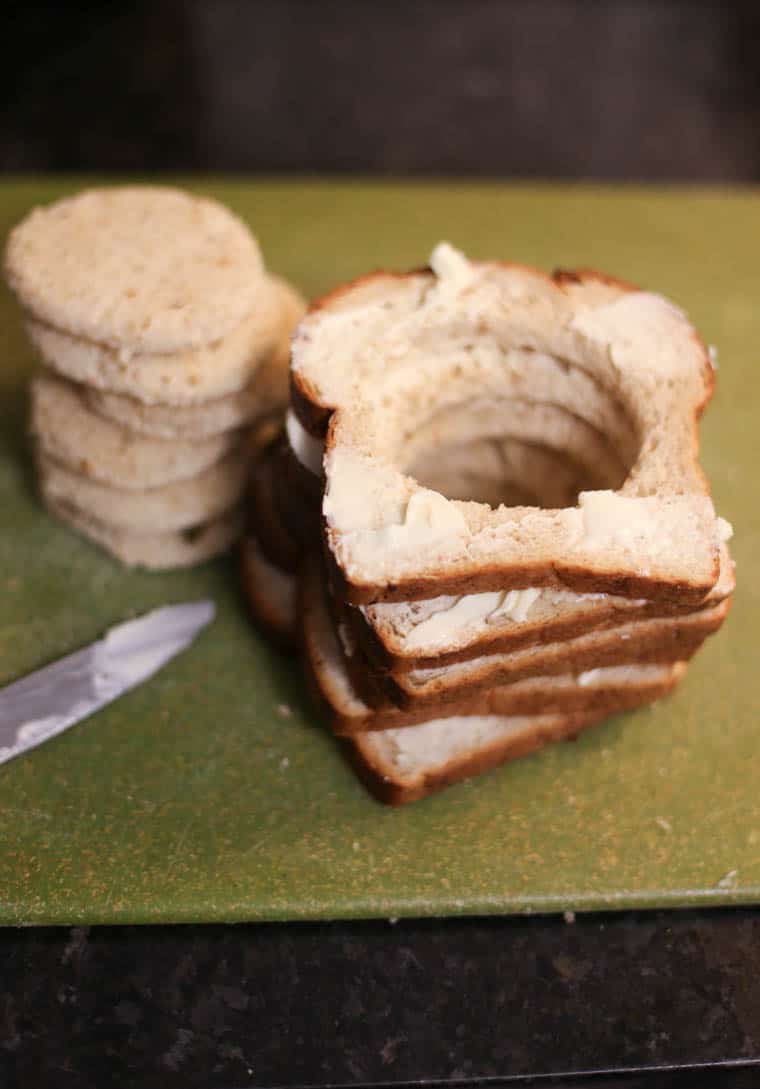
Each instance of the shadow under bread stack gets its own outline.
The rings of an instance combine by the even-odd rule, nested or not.
[[[713,391],[714,375],[708,353],[684,314],[665,299],[593,272],[544,274],[521,266],[472,262],[442,243],[425,270],[402,276],[377,273],[340,288],[313,306],[294,335],[287,439],[270,448],[255,465],[250,531],[243,543],[243,581],[258,618],[281,638],[300,643],[311,686],[334,732],[344,738],[359,775],[382,800],[401,804],[580,731],[609,715],[660,698],[674,689],[694,652],[726,617],[735,583],[728,523],[717,517],[697,458],[699,417]]]
[[[6,275],[25,312],[27,333],[43,366],[31,383],[31,428],[42,497],[53,513],[129,565],[158,569],[192,565],[224,551],[242,532],[252,432],[263,421],[282,411],[287,401],[290,335],[306,306],[293,287],[266,272],[258,244],[246,225],[219,203],[166,187],[134,187],[90,190],[34,211],[11,232],[6,251]]]

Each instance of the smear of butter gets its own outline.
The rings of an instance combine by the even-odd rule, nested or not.
[[[385,548],[405,548],[411,546],[420,547],[450,535],[457,536],[468,533],[467,521],[454,503],[435,491],[421,488],[412,493],[407,504],[402,523],[389,525],[380,530],[373,532],[378,544]]]
[[[118,694],[131,684],[147,679],[180,651],[187,646],[197,632],[214,617],[213,602],[201,601],[155,610],[151,615],[150,628],[146,627],[145,616],[119,625],[93,646],[92,680],[94,695],[99,699],[107,699],[114,694]]]
[[[604,675],[604,671],[600,668],[595,668],[583,672],[578,675],[577,682],[582,687],[593,685],[602,679]]]
[[[429,259],[429,264],[437,279],[437,295],[454,293],[468,286],[473,281],[475,274],[474,267],[462,252],[456,249],[448,242],[442,241],[436,245]]]
[[[441,646],[474,625],[492,625],[502,619],[508,619],[522,623],[527,617],[532,607],[542,594],[538,587],[521,590],[487,592],[456,597],[441,597],[441,605],[413,624],[404,642],[407,649],[412,651],[424,648],[430,650]]]
[[[286,415],[286,432],[290,448],[301,465],[314,475],[321,476],[324,451],[324,442],[308,433],[293,411],[289,409]]]

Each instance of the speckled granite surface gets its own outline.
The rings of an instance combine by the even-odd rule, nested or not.
[[[218,927],[75,929],[0,932],[0,1084],[4,1086],[188,1089],[457,1081],[608,1069],[660,1069],[659,1075],[624,1082],[625,1086],[758,1086],[760,1071],[705,1070],[677,1079],[662,1067],[760,1060],[760,915],[741,911],[578,917],[574,924],[555,918],[467,920]]]

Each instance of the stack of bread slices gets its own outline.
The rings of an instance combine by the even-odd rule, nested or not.
[[[716,516],[698,460],[698,421],[715,384],[709,354],[682,312],[663,298],[593,272],[544,274],[525,267],[472,262],[442,243],[424,271],[399,276],[377,273],[339,289],[313,306],[294,335],[286,437],[256,462],[251,530],[243,544],[245,587],[259,619],[282,638],[300,644],[308,676],[333,731],[344,738],[359,774],[382,801],[403,803],[580,731],[610,715],[671,693],[703,640],[721,626],[735,585],[728,523]]]
[[[6,274],[25,311],[28,334],[43,366],[32,382],[31,424],[42,496],[53,513],[129,565],[168,569],[198,563],[226,549],[242,531],[252,428],[285,407],[290,334],[306,308],[294,288],[266,272],[257,242],[245,224],[220,204],[169,187],[134,187],[91,190],[33,211],[10,235],[6,253]]]

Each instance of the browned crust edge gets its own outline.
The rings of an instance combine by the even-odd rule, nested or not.
[[[440,569],[426,575],[382,584],[349,582],[337,562],[330,544],[330,534],[322,517],[322,531],[330,558],[330,576],[337,593],[348,603],[357,605],[416,600],[447,594],[454,595],[540,586],[582,592],[604,592],[612,595],[634,598],[647,598],[652,601],[687,606],[698,606],[714,586],[720,571],[719,552],[716,547],[710,582],[692,584],[680,579],[665,581],[628,573],[598,574],[572,564],[553,563],[503,567],[496,564],[482,565],[477,572],[456,573]]]
[[[567,715],[563,721],[545,727],[535,726],[533,731],[515,738],[510,738],[464,756],[407,784],[387,778],[381,766],[376,765],[367,748],[366,736],[343,740],[344,750],[358,777],[373,796],[385,804],[397,806],[420,800],[449,786],[485,772],[540,749],[553,742],[575,739],[581,731],[605,719],[606,715]]]
[[[481,692],[457,702],[443,704],[437,708],[426,707],[407,710],[391,707],[380,709],[361,719],[345,715],[331,705],[323,693],[323,705],[327,703],[331,728],[338,736],[351,736],[393,728],[414,726],[436,718],[491,715],[518,716],[537,716],[549,714],[590,714],[607,715],[654,702],[669,695],[680,682],[681,675],[677,672],[665,680],[643,682],[629,689],[621,686],[595,689],[579,687],[560,694],[535,691],[515,692],[512,685],[501,686]]]
[[[291,405],[302,425],[316,437],[325,438],[334,407],[322,401],[313,387],[303,376],[291,370],[290,379]],[[642,290],[638,286],[615,276],[587,267],[572,269],[557,268],[550,273],[532,266],[508,261],[474,262],[479,265],[490,264],[506,269],[522,270],[546,280],[561,288],[567,283],[582,284],[593,281],[629,292]],[[306,314],[327,308],[338,299],[365,283],[377,278],[384,278],[400,280],[431,272],[429,265],[403,272],[376,270],[339,285],[312,302]],[[707,348],[701,337],[694,330],[694,336],[703,354],[706,397],[696,411],[698,420],[714,393],[715,375],[710,363]]]
[[[264,556],[271,564],[293,574],[299,570],[302,551],[299,544],[288,531],[278,516],[274,506],[273,459],[274,450],[270,446],[254,464],[250,479],[249,491],[248,520]]]
[[[322,582],[316,560],[312,557],[305,566],[300,586],[298,614],[306,672],[334,731],[345,735],[417,724],[439,716],[492,714],[513,715],[580,712],[604,713],[660,698],[676,685],[685,671],[683,663],[665,680],[642,682],[628,688],[613,684],[597,689],[579,686],[573,691],[558,694],[539,689],[520,692],[511,683],[477,690],[460,689],[458,697],[448,702],[418,701],[403,709],[391,704],[378,683],[378,678],[362,659],[361,651],[351,656],[340,646],[342,664],[356,693],[368,707],[367,714],[360,716],[346,714],[330,695],[330,682],[322,677],[318,629],[323,611],[336,637],[341,614]],[[625,647],[621,644],[620,653],[625,658]],[[538,674],[541,681],[548,674]],[[619,664],[637,664],[627,661]]]
[[[630,664],[665,664],[677,661],[688,661],[696,652],[708,636],[718,630],[726,616],[730,602],[726,601],[716,608],[698,629],[685,631],[676,626],[642,634],[633,634],[630,639],[623,641],[610,639],[601,648],[596,644],[578,652],[561,645],[555,654],[548,654],[544,660],[516,667],[507,663],[490,663],[466,678],[466,687],[470,691],[516,682],[533,676],[554,675],[565,673],[579,673],[589,669]],[[433,685],[426,692],[415,689],[406,682],[406,674],[396,675],[382,675],[387,696],[394,705],[407,708],[453,701],[460,697],[463,685]]]
[[[281,618],[261,590],[251,556],[250,537],[255,536],[249,532],[241,541],[238,548],[238,558],[239,580],[253,620],[256,625],[269,640],[281,651],[293,652],[297,649],[299,638],[298,626],[283,623]],[[264,551],[257,535],[254,540],[263,553]]]
[[[716,550],[711,582],[696,585],[680,580],[662,581],[620,572],[598,577],[577,566],[556,564],[504,569],[494,565],[461,575],[441,572],[388,584],[348,582],[333,558],[331,577],[338,593],[351,604],[368,604],[374,601],[398,601],[418,599],[444,593],[453,594],[535,586],[552,586],[579,591],[601,591],[625,597],[644,597],[656,601],[696,605],[706,596],[719,575],[719,558]],[[303,376],[291,370],[291,404],[304,427],[319,438],[328,434],[334,407],[323,402]],[[620,278],[587,268],[559,269],[550,274],[530,266],[507,262],[490,262],[503,268],[522,269],[557,285],[595,281],[628,290],[638,289]],[[692,446],[692,456],[703,483],[705,493],[709,495],[709,483],[698,462],[699,444],[698,421],[714,392],[715,377],[704,342],[694,330],[693,335],[702,353],[705,396],[695,412]],[[312,303],[309,312],[326,308],[337,299],[364,283],[379,277],[404,279],[430,270],[424,268],[401,273],[375,271],[338,286]]]
[[[603,632],[635,621],[649,619],[670,619],[691,614],[695,608],[675,604],[648,601],[636,609],[624,610],[601,602],[585,617],[547,619],[530,625],[525,623],[513,631],[489,634],[461,649],[430,656],[403,655],[388,648],[377,631],[357,607],[348,607],[345,612],[353,634],[372,667],[379,672],[399,674],[420,668],[431,668],[462,663],[488,654],[507,653],[546,643],[570,639],[596,631]]]
[[[320,513],[321,495],[318,482],[316,488],[311,486],[307,473],[297,460],[287,443],[283,443],[277,450],[274,456],[273,474],[283,485],[273,489],[273,516],[281,521],[284,529],[289,533],[302,551],[306,551],[321,547]]]

